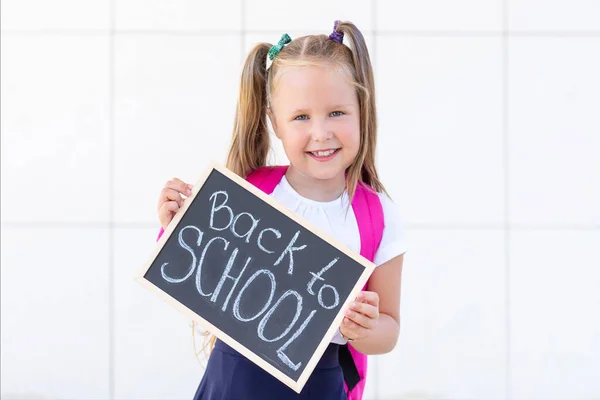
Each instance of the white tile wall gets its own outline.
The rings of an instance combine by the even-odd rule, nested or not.
[[[596,398],[600,392],[600,320],[597,315],[600,304],[600,255],[598,251],[600,244],[600,231],[549,230],[513,232],[510,239],[511,253],[511,282],[510,293],[511,315],[511,377],[513,397],[517,399],[553,400],[566,399],[579,400]]]
[[[377,398],[386,399],[408,398],[419,395],[429,399],[506,399],[505,384],[506,340],[505,320],[506,316],[506,299],[505,252],[502,232],[495,230],[420,230],[407,232],[411,238],[410,249],[406,256],[402,287],[401,314],[401,334],[398,345],[392,353],[384,356],[379,361],[379,390]]]
[[[240,31],[242,19],[242,0],[215,1],[211,3],[209,12],[204,2],[189,0],[173,0],[169,1],[159,0],[120,0],[115,2],[116,13],[115,18],[116,28],[120,30],[164,30],[187,31],[191,30],[198,31]]]
[[[115,68],[115,176],[114,183],[115,219],[119,222],[141,222],[158,224],[156,209],[159,193],[167,180],[177,177],[193,184],[212,159],[224,162],[232,131],[237,95],[240,66],[241,38],[235,35],[210,36],[144,35],[135,34],[118,37],[115,44],[116,63]]]
[[[106,399],[109,395],[109,331],[109,230],[105,229],[47,227],[3,227],[1,231],[1,295],[2,399],[9,399],[13,397],[33,399]]]
[[[115,231],[113,278],[115,297],[115,327],[114,331],[115,357],[115,399],[184,399],[191,398],[202,378],[204,365],[196,359],[192,339],[191,321],[178,311],[134,280],[140,269],[148,260],[155,244],[158,229],[149,229],[122,228]],[[202,337],[198,334],[196,342],[199,350],[202,344]],[[200,357],[201,362],[207,362]]]
[[[106,36],[35,36],[3,35],[1,46],[2,69],[1,102],[2,124],[2,190],[1,197],[3,221],[20,222],[107,222],[109,218],[108,201],[109,187],[109,42]]]
[[[156,202],[163,183],[174,175],[193,183],[210,158],[224,161],[232,127],[241,63],[252,43],[261,40],[275,42],[285,31],[294,37],[310,33],[330,33],[335,19],[353,20],[366,35],[375,66],[380,129],[377,163],[382,179],[401,209],[409,242],[402,285],[402,335],[394,352],[372,358],[366,399],[495,400],[584,400],[600,397],[600,327],[595,317],[599,303],[600,193],[600,96],[600,5],[596,0],[366,1],[305,1],[300,4],[270,0],[239,0],[220,2],[114,0],[109,2],[4,0],[1,7],[1,308],[1,399],[169,400],[191,398],[202,376],[202,367],[194,356],[190,321],[135,282],[132,277],[149,255],[157,235]],[[278,141],[274,142],[276,164],[288,162]]]
[[[377,38],[377,94],[380,125],[378,135],[378,162],[382,177],[393,197],[398,199],[406,211],[406,222],[418,224],[500,224],[504,219],[503,196],[502,129],[502,44],[499,38],[436,38],[383,36]]]
[[[600,32],[600,2],[592,0],[514,0],[509,2],[508,10],[509,14],[508,22],[511,30],[563,32]]]
[[[407,31],[422,30],[445,31],[459,30],[464,31],[477,31],[500,30],[502,26],[502,10],[503,0],[456,0],[452,1],[436,0],[422,0],[418,1],[404,0],[378,0],[376,4],[377,10],[377,24],[376,29],[382,31]]]
[[[1,20],[2,30],[57,30],[61,31],[80,30],[108,30],[110,26],[110,2],[102,0],[88,0],[84,1],[72,0],[59,0],[50,2],[35,0],[4,0],[1,4]]]
[[[509,184],[511,221],[518,224],[547,224],[600,226],[600,78],[600,37],[585,38],[514,38],[510,40],[509,67],[509,147]]]
[[[245,28],[249,30],[271,30],[284,32],[295,30],[322,32],[330,33],[336,20],[352,20],[361,30],[368,31],[373,29],[372,2],[357,0],[331,0],[326,2],[318,0],[304,0],[300,5],[277,0],[254,0],[245,2]]]

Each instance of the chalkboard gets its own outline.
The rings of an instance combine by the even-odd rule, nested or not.
[[[141,269],[136,277],[139,282],[162,297],[175,307],[298,393],[301,390],[338,328],[349,304],[360,292],[374,268],[373,264],[332,237],[328,236],[228,169],[213,161],[158,242],[149,260]]]

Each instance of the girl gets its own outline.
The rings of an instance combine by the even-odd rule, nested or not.
[[[376,139],[376,111],[373,73],[369,55],[363,35],[352,23],[335,21],[333,34],[305,36],[292,41],[286,33],[275,46],[264,43],[256,45],[247,57],[243,70],[232,142],[226,166],[269,194],[281,203],[372,261],[377,265],[363,292],[347,311],[341,326],[300,394],[296,393],[218,339],[214,341],[204,376],[194,398],[198,400],[255,399],[315,399],[324,400],[361,399],[366,377],[366,355],[387,353],[395,347],[400,329],[399,307],[403,255],[406,250],[399,215],[379,180],[375,165]],[[158,212],[161,226],[165,229],[183,202],[182,196],[189,195],[191,186],[176,178],[166,184],[160,195]],[[267,117],[290,162],[288,167],[265,167],[270,146]],[[345,36],[350,47],[342,43]],[[267,68],[267,57],[273,62]]]

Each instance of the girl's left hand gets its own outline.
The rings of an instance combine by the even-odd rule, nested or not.
[[[375,292],[364,291],[359,294],[356,300],[350,304],[350,308],[346,312],[339,330],[343,338],[350,341],[363,339],[369,336],[376,327],[379,317],[379,295]]]

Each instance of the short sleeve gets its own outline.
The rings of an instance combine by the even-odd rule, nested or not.
[[[381,242],[379,247],[375,254],[374,263],[378,266],[406,252],[407,250],[407,244],[403,225],[399,211],[396,205],[387,195],[380,193],[379,195],[382,206],[384,217],[384,228]]]

